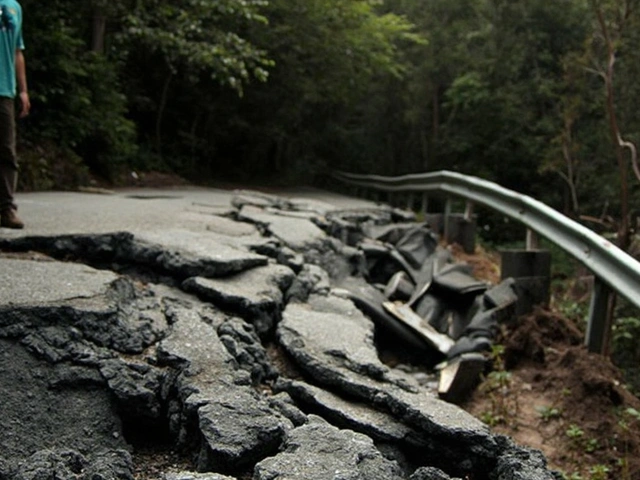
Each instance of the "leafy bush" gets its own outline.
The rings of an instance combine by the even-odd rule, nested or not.
[[[89,51],[78,25],[72,26],[65,15],[51,15],[48,9],[35,9],[29,10],[28,20],[24,26],[27,45],[27,61],[32,107],[32,112],[19,129],[22,141],[48,145],[43,149],[48,150],[53,146],[56,158],[69,157],[71,152],[82,159],[92,171],[109,178],[116,169],[136,154],[135,126],[127,117],[127,99],[121,92],[117,65],[106,56]],[[32,175],[37,175],[38,171],[33,162],[26,160],[33,168],[28,176],[34,179],[33,185],[38,183]],[[62,157],[57,152],[66,152]]]
[[[81,158],[69,149],[62,149],[52,144],[36,146],[28,143],[20,153],[20,168],[19,185],[20,189],[29,191],[50,190],[48,189],[65,190],[73,189],[89,183],[89,173]]]
[[[626,380],[631,388],[636,394],[640,394],[640,341],[640,318],[635,317],[617,318],[613,332],[613,352],[612,356],[614,363],[622,369],[625,375]]]

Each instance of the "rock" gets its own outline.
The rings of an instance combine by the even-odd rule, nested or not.
[[[279,340],[301,369],[313,377],[316,382],[328,386],[339,386],[352,385],[355,389],[359,383],[372,380],[381,384],[394,385],[411,390],[416,387],[408,377],[393,374],[379,359],[373,341],[374,325],[350,301],[331,295],[326,297],[322,296],[312,296],[307,304],[290,303],[285,310],[282,321],[277,330]]]
[[[269,359],[265,348],[262,344],[253,326],[242,320],[237,318],[230,318],[221,324],[217,332],[220,339],[228,351],[234,358],[238,364],[239,368],[243,369],[250,373],[253,385],[263,384],[276,378],[279,375]]]
[[[515,445],[511,439],[506,437],[500,437],[498,442],[503,443],[503,453],[499,457],[491,478],[497,480],[554,480],[558,478],[547,469],[547,462],[540,451],[525,448]]]
[[[140,362],[126,362],[120,359],[115,359],[101,362],[100,372],[111,390],[120,402],[122,413],[133,417],[154,419],[159,420],[162,411],[161,396],[161,390],[164,379],[164,372],[147,364]]]
[[[306,415],[298,408],[287,392],[281,392],[276,394],[268,399],[270,406],[278,411],[292,422],[293,425],[300,426],[306,423],[308,419]]]
[[[378,225],[386,225],[393,222],[396,217],[396,211],[389,207],[382,205],[378,205],[374,207],[338,210],[327,212],[323,219],[324,229],[336,238],[340,239],[344,243],[348,245],[354,246],[361,242],[367,236],[369,236],[371,229]]]
[[[198,408],[199,429],[206,441],[206,446],[201,449],[198,464],[199,470],[233,470],[253,465],[257,461],[265,457],[276,454],[287,432],[293,425],[267,402],[249,389],[220,384],[218,392],[207,399],[207,403]]]
[[[286,441],[282,452],[257,464],[254,473],[254,480],[269,480],[277,478],[286,478],[290,480],[325,480],[329,478],[371,480],[385,479],[392,480],[402,480],[403,473],[397,464],[384,458],[376,448],[370,438],[349,430],[340,430],[330,425],[317,416],[310,416],[309,423],[291,431]]]
[[[329,237],[323,244],[310,246],[304,250],[304,259],[306,263],[316,265],[320,267],[328,273],[332,283],[339,284],[346,278],[352,275],[358,275],[362,274],[364,270],[365,258],[359,250],[346,246],[338,240]]]
[[[121,247],[119,259],[134,263],[144,264],[154,268],[159,268],[173,275],[184,277],[200,276],[205,277],[218,277],[240,272],[257,266],[266,265],[267,261],[265,257],[235,248],[200,233],[184,230],[171,230],[160,232],[144,232],[136,233],[129,244]]]
[[[230,236],[236,245],[238,241],[242,241],[245,239],[253,239],[261,235],[254,225],[243,222],[239,222],[227,217],[218,215],[210,215],[207,220],[206,229],[207,232],[218,234],[220,240]]]
[[[453,479],[445,473],[439,469],[432,467],[421,467],[414,472],[414,474],[410,476],[409,480],[462,480],[457,478]]]
[[[128,452],[122,450],[97,455],[91,462],[78,452],[67,450],[43,450],[35,453],[26,461],[20,465],[15,475],[15,480],[39,480],[45,478],[54,478],[58,480],[133,480],[132,472],[133,468],[131,457]]]
[[[79,271],[91,277],[85,281],[81,274],[79,281],[71,280],[67,281],[68,289],[62,288],[55,293],[47,292],[48,286],[36,284],[30,291],[33,296],[31,301],[22,300],[14,307],[11,303],[0,306],[0,335],[25,337],[24,343],[53,362],[87,355],[94,346],[78,347],[79,343],[90,343],[95,346],[111,348],[122,353],[140,353],[166,334],[167,324],[153,293],[142,288],[135,288],[130,280],[117,277],[112,274],[87,267],[79,270],[66,263],[53,262],[48,264],[49,268],[58,270],[57,275],[68,274],[70,279]],[[8,291],[9,299],[22,295]],[[56,278],[52,273],[48,278]]]
[[[231,245],[226,242],[221,242],[218,235],[209,235],[188,230],[173,229],[160,232],[143,231],[132,233],[125,232],[90,235],[63,235],[49,238],[43,237],[22,237],[15,239],[0,240],[0,245],[18,250],[36,250],[60,258],[71,256],[76,258],[90,260],[93,264],[117,262],[146,267],[172,275],[182,279],[195,276],[216,277],[240,272],[258,266],[267,264],[268,258]]]
[[[331,212],[335,211],[336,209],[335,205],[316,199],[293,197],[287,199],[293,210],[301,212],[307,212],[311,213],[315,216],[324,216]]]
[[[311,294],[327,295],[331,289],[331,285],[328,273],[319,266],[311,264],[304,264],[301,271],[295,278],[287,293],[287,302],[297,301],[305,303]]]
[[[248,206],[259,207],[260,209],[264,209],[274,207],[279,208],[290,209],[291,207],[290,203],[282,197],[277,195],[272,195],[257,191],[247,190],[235,190],[231,201],[231,205],[238,209]]]
[[[419,434],[425,445],[423,449],[425,457],[434,459],[434,465],[463,476],[477,470],[484,470],[501,454],[486,425],[457,407],[438,399],[433,392],[420,387],[411,377],[398,371],[391,371],[379,361],[372,339],[373,331],[372,322],[365,318],[349,301],[337,298],[312,297],[307,305],[289,304],[278,328],[278,338],[301,369],[318,385],[369,404],[378,409],[389,413],[399,422],[413,427]],[[468,462],[462,465],[458,460],[463,455]]]

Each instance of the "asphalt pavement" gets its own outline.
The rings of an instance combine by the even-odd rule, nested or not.
[[[112,191],[88,192],[48,192],[18,193],[16,197],[20,218],[26,223],[23,230],[0,229],[0,238],[12,238],[24,236],[48,236],[70,234],[93,234],[126,231],[161,231],[169,228],[201,231],[212,214],[223,214],[231,209],[231,200],[239,191],[211,188],[184,187],[158,189],[152,188],[121,189]],[[327,203],[339,209],[348,208],[365,208],[375,206],[371,202],[308,187],[276,190],[269,188],[268,193],[286,199],[298,198]],[[260,192],[260,188],[252,190]]]

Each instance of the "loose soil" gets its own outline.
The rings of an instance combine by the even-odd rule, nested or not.
[[[610,480],[640,480],[640,400],[624,386],[621,372],[606,357],[588,352],[583,345],[584,334],[570,319],[547,309],[536,309],[534,312],[504,326],[496,342],[499,347],[493,374],[489,374],[480,386],[461,407],[492,426],[493,431],[512,437],[517,443],[541,450],[547,457],[550,467],[563,472],[568,479]],[[453,247],[456,258],[473,266],[477,277],[495,282],[496,258],[480,250],[474,255],[465,255]]]

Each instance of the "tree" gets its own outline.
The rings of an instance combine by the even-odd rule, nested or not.
[[[619,179],[619,193],[620,210],[617,240],[620,247],[625,250],[629,247],[631,234],[629,208],[630,199],[629,188],[629,169],[631,165],[640,182],[640,169],[638,168],[637,151],[634,143],[623,138],[617,108],[616,90],[614,81],[616,64],[619,50],[625,40],[626,29],[630,27],[639,5],[637,1],[631,0],[615,0],[611,2],[592,0],[592,5],[597,22],[597,33],[590,45],[592,59],[594,64],[593,71],[602,78],[604,84],[606,103],[606,110],[611,138],[616,160]],[[630,161],[625,160],[625,149],[630,152]]]
[[[49,172],[58,169],[63,169],[61,165],[55,166],[51,162],[67,159],[70,164],[75,162],[78,154],[90,165],[97,167],[101,174],[108,176],[136,153],[135,126],[126,116],[126,98],[122,93],[117,69],[109,59],[90,50],[86,35],[90,29],[85,20],[91,6],[63,0],[51,0],[45,9],[33,0],[23,0],[24,22],[24,35],[27,48],[27,66],[33,107],[31,115],[27,118],[19,132],[27,145],[47,145],[46,154],[37,156],[48,164],[43,169]],[[26,170],[30,167],[26,160],[23,165]]]
[[[248,89],[242,101],[234,104],[219,95],[211,109],[227,112],[227,122],[216,125],[211,137],[218,145],[216,164],[237,168],[243,175],[298,178],[320,171],[328,164],[342,164],[352,160],[347,154],[348,149],[359,141],[352,128],[359,128],[361,105],[379,100],[371,95],[371,86],[382,78],[399,78],[406,67],[400,51],[403,44],[418,41],[409,22],[395,15],[378,12],[376,2],[361,0],[347,2],[336,0],[273,0],[265,12],[269,19],[269,28],[252,30],[252,43],[266,47],[275,63],[268,82]]]
[[[263,49],[258,48],[240,34],[252,23],[266,24],[266,19],[259,11],[268,4],[263,0],[233,0],[217,1],[185,0],[178,3],[167,0],[154,0],[138,3],[126,20],[125,27],[118,37],[119,45],[128,56],[129,64],[151,58],[154,64],[154,81],[150,84],[160,88],[157,92],[139,92],[144,96],[152,98],[155,111],[154,131],[156,152],[161,156],[163,143],[162,128],[168,100],[177,88],[194,88],[208,78],[212,84],[225,85],[241,95],[246,84],[253,80],[266,81],[269,69],[273,64]],[[173,85],[176,78],[180,78],[180,86]]]

